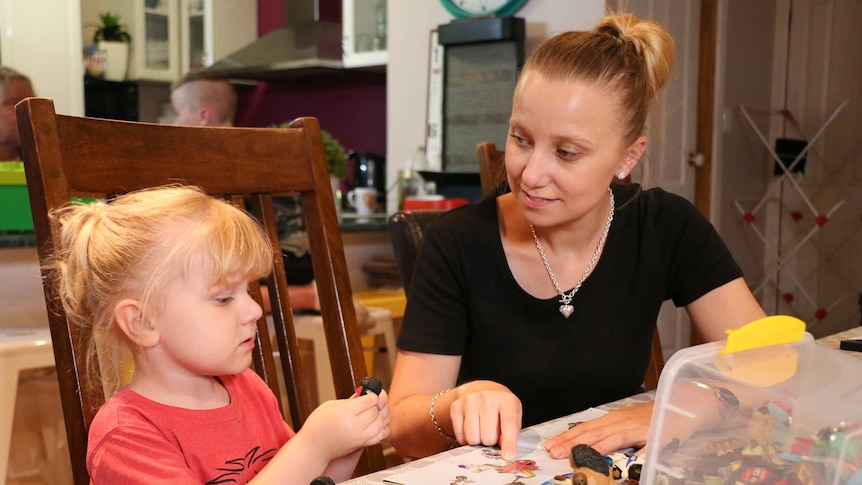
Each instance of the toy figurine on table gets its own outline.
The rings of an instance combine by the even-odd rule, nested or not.
[[[571,480],[573,485],[614,485],[614,480],[611,473],[611,468],[608,459],[589,446],[584,444],[580,444],[573,447],[571,453],[573,468],[574,468]]]
[[[626,485],[637,485],[640,479],[643,463],[643,457],[632,453],[617,452],[604,456],[600,454],[594,449],[584,444],[579,444],[572,448],[571,453],[573,472],[556,476],[545,484],[560,485],[603,485],[607,484]]]

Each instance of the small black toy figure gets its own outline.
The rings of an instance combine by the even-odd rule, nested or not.
[[[330,477],[326,476],[320,476],[314,479],[313,479],[310,485],[335,485],[335,483]]]
[[[381,381],[376,378],[367,376],[360,380],[359,385],[361,389],[359,392],[360,396],[367,394],[369,391],[375,394],[379,395],[383,388]]]
[[[580,444],[573,447],[571,451],[573,466],[572,485],[614,485],[614,481],[611,473],[610,465],[606,457],[602,455],[590,446],[584,444]]]

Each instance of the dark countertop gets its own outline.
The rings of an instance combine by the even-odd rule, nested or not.
[[[0,231],[0,249],[5,248],[37,247],[34,233],[29,231]]]
[[[357,219],[347,218],[339,225],[341,232],[346,233],[359,233],[364,232],[387,231],[387,219],[381,216],[372,218],[366,222],[361,222]],[[0,249],[30,247],[36,247],[36,242],[34,233],[29,231],[0,231]]]
[[[341,232],[358,232],[387,231],[388,229],[387,222],[389,217],[385,214],[375,214],[370,217],[361,219],[357,217],[355,213],[344,213],[342,216],[342,221],[339,225]]]

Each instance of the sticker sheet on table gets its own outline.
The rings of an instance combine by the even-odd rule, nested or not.
[[[390,476],[385,479],[386,483],[401,485],[436,485],[443,484],[460,485],[464,484],[481,485],[533,484],[537,485],[552,484],[555,476],[568,474],[572,472],[570,460],[551,458],[543,447],[544,441],[564,431],[578,422],[587,421],[605,415],[606,411],[595,409],[589,409],[584,411],[523,430],[519,436],[517,459],[512,461],[502,460],[499,448],[478,446],[460,448],[452,451],[451,456],[416,469]]]

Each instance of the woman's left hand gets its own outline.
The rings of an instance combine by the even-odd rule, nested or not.
[[[645,403],[613,411],[599,418],[581,423],[546,441],[545,446],[551,457],[559,459],[568,458],[572,447],[578,444],[586,444],[597,450],[600,454],[605,455],[627,447],[641,448],[645,446],[654,403]]]

